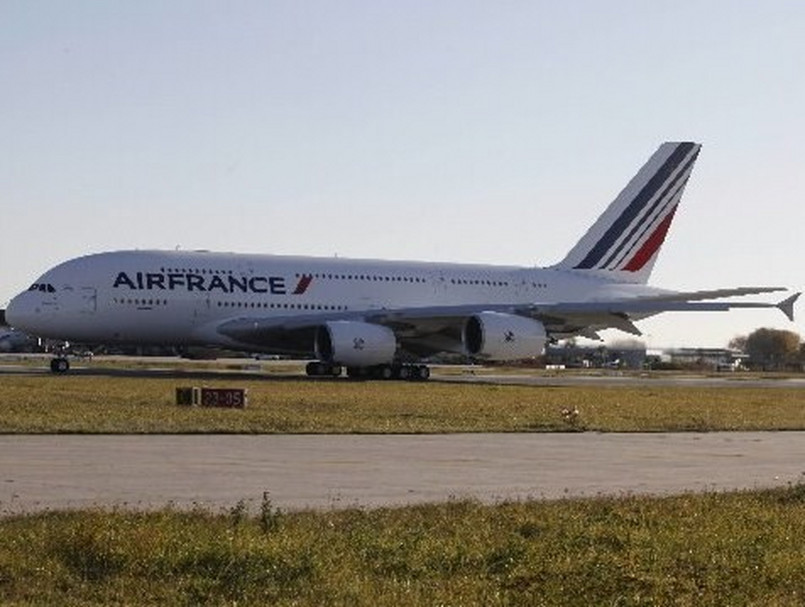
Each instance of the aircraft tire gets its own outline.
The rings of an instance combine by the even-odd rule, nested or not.
[[[392,366],[387,364],[379,365],[372,368],[371,374],[373,378],[384,380],[388,380],[393,379],[395,374]]]
[[[340,377],[344,369],[339,365],[329,363],[321,361],[312,361],[307,363],[305,370],[307,376],[312,377]]]
[[[51,372],[59,374],[65,373],[69,370],[70,366],[68,359],[63,357],[59,357],[51,360],[50,365]]]

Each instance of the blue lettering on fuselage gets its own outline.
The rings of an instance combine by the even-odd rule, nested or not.
[[[113,284],[113,288],[118,288],[122,286],[127,286],[130,290],[135,290],[138,288],[136,284],[131,281],[131,280],[125,272],[119,272]]]
[[[268,294],[275,295],[283,295],[288,294],[284,276],[261,276],[205,275],[193,273],[136,272],[132,277],[126,272],[120,271],[116,276],[112,286],[116,289],[124,288],[130,290],[164,290],[173,291]]]

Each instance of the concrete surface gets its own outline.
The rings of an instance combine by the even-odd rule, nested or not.
[[[132,508],[153,508],[171,504],[185,509],[197,504],[215,509],[231,507],[242,499],[253,509],[258,508],[264,491],[268,491],[274,505],[286,509],[397,505],[444,500],[453,497],[472,497],[488,502],[512,499],[631,493],[664,494],[691,491],[765,487],[805,481],[805,432],[728,432],[714,433],[595,434],[319,435],[234,436],[230,435],[73,436],[69,435],[0,436],[0,514],[59,508],[122,505]]]

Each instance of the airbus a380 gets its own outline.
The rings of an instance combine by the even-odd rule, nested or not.
[[[479,360],[508,361],[540,355],[547,341],[579,335],[595,338],[602,329],[613,328],[640,335],[634,321],[665,311],[723,311],[732,308],[779,308],[793,321],[793,306],[798,293],[778,303],[726,301],[722,298],[785,290],[773,287],[747,287],[679,293],[646,285],[701,147],[691,142],[664,142],[562,261],[553,266],[541,268],[178,251],[126,251],[101,253],[72,259],[45,272],[29,289],[11,300],[5,315],[10,325],[41,337],[83,343],[217,346],[245,351],[314,356],[307,369],[309,375],[340,375],[345,366],[348,375],[406,379],[427,379],[430,369],[419,361],[440,352],[460,353]],[[50,369],[62,373],[70,367],[65,357],[53,359]]]

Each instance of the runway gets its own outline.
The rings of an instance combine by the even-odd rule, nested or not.
[[[805,481],[805,432],[728,432],[716,433],[593,434],[321,435],[207,435],[96,436],[52,435],[0,437],[0,514],[8,514],[53,509],[111,505],[146,510],[171,504],[183,509],[197,505],[224,510],[242,500],[255,510],[266,490],[275,506],[285,509],[393,506],[468,497],[491,503],[503,500],[622,494],[664,494],[692,491],[769,487]]]

